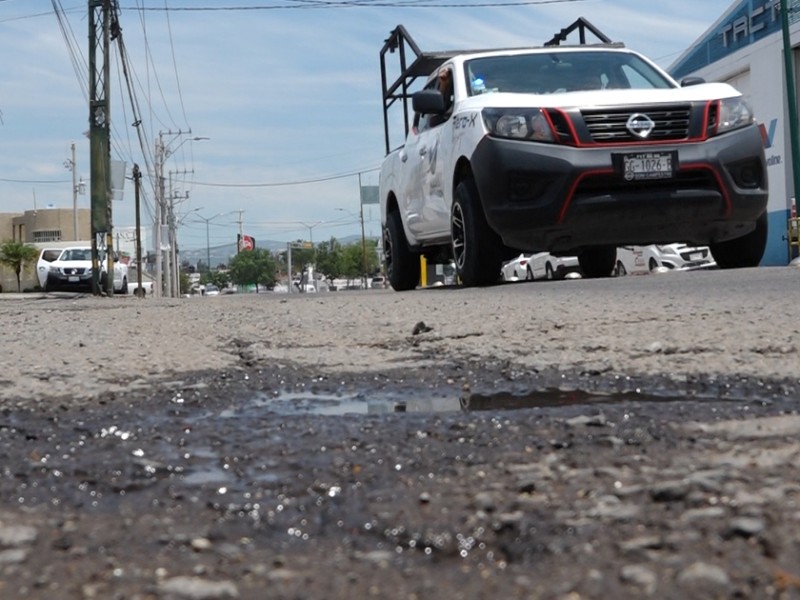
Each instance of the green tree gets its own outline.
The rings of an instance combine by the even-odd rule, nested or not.
[[[342,252],[342,275],[350,279],[360,279],[362,276],[367,277],[372,274],[380,271],[380,266],[378,263],[375,240],[365,240],[363,247],[361,241],[352,243],[343,247]]]
[[[210,283],[215,285],[219,288],[222,289],[226,287],[230,281],[229,273],[225,271],[216,270],[205,273],[201,278],[201,283],[204,284]]]
[[[18,287],[18,292],[21,292],[21,273],[24,267],[29,263],[34,263],[39,255],[39,250],[33,246],[25,244],[21,242],[11,240],[7,240],[0,245],[0,263],[14,270],[16,276]]]
[[[260,284],[268,288],[274,286],[276,279],[277,264],[275,258],[267,250],[258,248],[251,251],[240,252],[230,261],[229,272],[231,279],[235,284],[243,286],[250,285],[255,285],[258,294]]]
[[[190,292],[192,284],[188,273],[182,270],[181,269],[179,277],[179,282],[180,290],[181,294],[187,294]]]
[[[343,256],[341,243],[333,237],[328,241],[319,243],[316,248],[316,271],[323,274],[331,286],[334,280],[343,276],[343,267],[342,260]]]

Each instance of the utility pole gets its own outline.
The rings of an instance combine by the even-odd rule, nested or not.
[[[185,190],[183,196],[173,189],[172,178],[173,173],[178,174],[193,174],[195,170],[169,171],[168,218],[169,252],[169,261],[171,277],[171,284],[168,288],[170,291],[169,295],[172,297],[180,297],[180,266],[178,258],[177,233],[177,228],[178,222],[175,216],[175,207],[176,201],[188,200],[189,196],[189,192]]]
[[[358,175],[359,189],[359,200],[360,208],[359,215],[361,230],[362,260],[362,277],[363,289],[367,289],[367,257],[363,208],[364,202],[361,179],[361,175],[360,171]]]
[[[156,194],[154,228],[155,276],[154,297],[162,297],[163,276],[162,271],[162,254],[161,250],[162,242],[162,220],[164,191],[163,172],[163,165],[165,158],[164,154],[163,135],[159,131],[159,136],[156,142],[156,157],[155,164],[156,186],[155,190]]]
[[[783,42],[784,65],[789,115],[791,164],[794,195],[795,199],[800,193],[800,130],[798,122],[797,98],[795,84],[793,57],[793,50],[790,37],[790,22],[789,15],[794,9],[789,6],[789,0],[781,0],[781,18]]]
[[[238,224],[237,253],[237,256],[241,250],[243,246],[244,241],[243,222],[243,216],[244,210],[240,209],[238,211],[239,215]]]
[[[91,212],[92,258],[93,267],[92,286],[93,293],[98,296],[101,292],[100,267],[100,248],[106,249],[109,276],[106,277],[106,294],[113,294],[113,270],[111,202],[110,136],[110,62],[109,53],[113,27],[115,38],[119,30],[115,17],[112,25],[111,0],[89,0],[89,65],[90,97],[89,102],[91,177]],[[98,54],[101,61],[98,65]]]
[[[163,259],[163,266],[165,273],[164,292],[166,297],[173,297],[172,272],[172,212],[171,187],[171,180],[169,186],[169,200],[165,192],[165,188],[163,182],[163,164],[162,166],[162,199],[164,203],[162,209],[162,216],[164,224],[166,227],[166,236],[167,252]],[[162,242],[164,235],[162,232]]]
[[[135,191],[135,217],[136,237],[135,244],[136,252],[137,280],[136,295],[140,298],[144,298],[145,294],[142,285],[142,260],[141,237],[140,210],[140,195],[141,173],[138,164],[134,164],[133,169],[133,176]]]
[[[70,166],[72,173],[73,208],[73,231],[74,241],[80,239],[78,235],[78,211],[77,202],[78,190],[76,168],[76,150],[74,141],[71,145],[71,159]]]
[[[164,135],[178,137],[184,135],[191,135],[191,129],[187,131],[160,131],[156,141],[155,168],[156,181],[155,190],[156,201],[155,212],[155,238],[157,294],[160,296],[165,293],[169,296],[173,295],[175,288],[179,289],[179,285],[173,285],[173,273],[176,282],[178,277],[177,258],[175,251],[175,235],[174,231],[175,223],[172,201],[167,206],[163,173],[165,161],[179,147],[187,141],[207,140],[211,138],[199,136],[185,139],[175,148],[170,150],[164,142]],[[170,251],[167,257],[166,269],[163,268],[165,258],[162,253],[163,233],[163,225],[167,225],[167,240],[170,247]],[[163,270],[166,270],[166,286],[164,283]]]

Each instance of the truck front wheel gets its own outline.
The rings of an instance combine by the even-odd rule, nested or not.
[[[587,248],[581,251],[578,256],[579,260],[579,265],[584,276],[588,278],[599,278],[611,276],[615,266],[616,260],[616,248],[612,246],[598,246]]]
[[[387,215],[386,226],[383,233],[383,243],[384,255],[389,283],[395,291],[405,291],[415,289],[420,280],[420,260],[418,255],[409,249],[399,213],[394,210]]]
[[[470,178],[466,178],[457,185],[451,211],[451,232],[453,256],[457,273],[463,285],[468,287],[489,285],[497,282],[501,274],[503,252],[504,248],[501,239],[489,226],[484,216],[475,182]]]
[[[768,233],[768,220],[766,211],[756,220],[756,228],[745,236],[731,240],[710,245],[711,254],[719,267],[724,269],[754,267],[758,266],[763,256],[767,241]]]

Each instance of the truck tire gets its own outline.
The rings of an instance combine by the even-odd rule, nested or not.
[[[497,282],[501,272],[504,247],[500,238],[489,226],[482,209],[475,184],[471,177],[467,177],[459,183],[456,188],[451,211],[451,235],[453,255],[457,273],[463,285],[467,287],[490,285]]]
[[[420,256],[410,250],[403,228],[400,216],[397,211],[392,211],[387,216],[386,226],[383,233],[383,243],[384,255],[389,283],[395,291],[406,291],[415,289],[420,279]]]
[[[747,235],[723,242],[711,244],[709,246],[713,257],[719,267],[724,269],[754,267],[758,266],[763,256],[767,241],[768,229],[767,213],[765,212],[756,220],[756,228]]]
[[[610,277],[615,266],[616,260],[616,248],[612,246],[598,246],[584,249],[578,254],[580,268],[584,276],[588,278],[593,278]]]

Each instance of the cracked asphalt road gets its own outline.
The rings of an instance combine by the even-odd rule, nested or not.
[[[800,272],[787,268],[508,285],[478,290],[447,289],[284,296],[265,294],[184,300],[37,296],[1,297],[0,314],[2,348],[0,444],[0,597],[86,599],[281,598],[553,598],[800,598],[800,434],[798,359],[800,321],[789,317],[800,296]],[[342,404],[387,400],[388,411],[323,414],[341,398]]]

